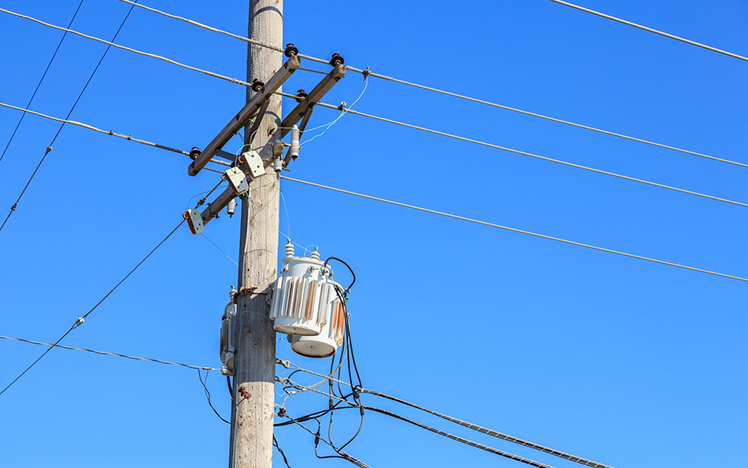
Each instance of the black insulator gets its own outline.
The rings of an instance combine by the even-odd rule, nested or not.
[[[201,152],[199,148],[197,147],[193,147],[190,152],[189,155],[190,158],[194,160],[198,158],[200,156]]]
[[[252,83],[251,88],[253,91],[258,92],[262,90],[262,89],[265,85],[265,83],[255,78]]]
[[[297,55],[299,51],[297,47],[295,47],[293,43],[288,43],[284,51],[285,56],[290,58],[291,57]]]
[[[344,58],[339,54],[338,53],[334,53],[329,63],[334,67],[345,64],[344,63]]]

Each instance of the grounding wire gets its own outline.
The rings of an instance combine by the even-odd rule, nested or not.
[[[85,319],[93,312],[127,279],[154,253],[177,231],[185,221],[183,218],[177,225],[166,237],[162,240],[133,268],[112,288],[87,312],[76,320],[70,328],[56,341],[50,346],[33,362],[0,392],[0,396],[4,393],[43,358],[47,353],[55,347],[70,333],[76,328],[84,323]]]
[[[652,28],[619,18],[571,3],[561,0],[549,0],[552,2],[607,19],[643,30],[665,37],[721,54],[744,61],[748,61],[748,57],[730,52],[685,38],[668,33]]]
[[[748,164],[681,148],[602,129],[546,115],[456,93],[374,72],[368,68],[362,69],[351,66],[345,65],[346,70],[362,74],[365,78],[370,76],[376,78],[468,101],[534,117],[599,133],[657,147],[737,166],[748,168]],[[204,29],[226,35],[245,42],[279,52],[284,52],[283,48],[264,44],[254,40],[175,15],[171,14],[140,4],[134,6],[171,18],[180,20]],[[324,64],[330,63],[326,60],[303,54],[297,54],[301,58]],[[324,73],[317,70],[300,68],[300,70],[319,73]],[[136,4],[132,0],[118,0],[125,3]]]
[[[20,201],[41,167],[49,153],[52,151],[54,143],[59,136],[64,127],[67,122],[62,122],[60,126],[51,141],[47,146],[43,155],[19,195],[16,201],[12,206],[6,218],[0,227],[0,232],[14,212],[15,212]],[[68,120],[81,99],[110,49],[112,45],[108,45],[90,75],[71,107],[64,120]],[[129,10],[121,22],[112,39],[113,42],[120,33],[131,13],[134,7],[131,6]],[[27,105],[26,110],[29,110]]]
[[[79,351],[108,356],[118,357],[132,360],[152,362],[167,365],[171,365],[183,367],[191,369],[196,369],[208,371],[220,371],[217,368],[205,366],[198,366],[181,363],[150,358],[127,355],[119,353],[108,352],[84,348],[68,346],[57,344],[57,345],[49,343],[6,336],[0,336],[0,339],[10,340],[37,345],[60,348],[62,349]]]
[[[292,178],[285,176],[280,176],[281,179],[350,195],[429,213],[486,226],[523,234],[595,250],[665,265],[688,270],[736,280],[748,282],[748,278],[731,275],[656,259],[592,245],[511,227],[488,222],[412,205],[350,191]]]
[[[32,17],[11,11],[6,9],[0,8],[0,12],[32,21],[47,27],[67,32],[92,40],[112,46],[119,49],[124,50],[148,57],[160,60],[180,67],[195,71],[236,84],[242,85],[251,88],[251,84],[244,81],[207,70],[195,67],[158,55],[142,51],[132,48],[124,46],[93,36],[89,35],[67,28],[50,24]]]
[[[67,32],[64,32],[42,75],[33,92],[25,108],[28,109],[32,103],[60,49],[63,42],[67,35]],[[24,112],[20,117],[5,147],[0,155],[0,161],[2,161],[14,138],[26,114]],[[81,0],[76,9],[67,27],[71,27],[84,1],[85,0]]]
[[[714,196],[646,180],[628,176],[621,174],[548,157],[536,154],[457,135],[378,116],[348,109],[348,113],[425,132],[447,137],[462,141],[508,152],[587,171],[660,188],[716,201],[735,205],[743,207],[748,207],[748,203],[741,202]],[[316,105],[331,109],[341,110],[341,106],[336,106],[320,102]],[[294,96],[286,93],[275,93],[288,97]]]

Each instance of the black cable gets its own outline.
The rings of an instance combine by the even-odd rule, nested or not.
[[[51,346],[38,358],[30,365],[17,377],[0,392],[0,396],[6,391],[27,372],[33,367],[53,348],[58,344],[74,329],[81,325],[90,314],[95,310],[131,275],[162,245],[179,229],[184,222],[183,220],[161,241],[132,269],[98,302],[87,312],[82,317],[78,318],[71,328],[67,331]]]
[[[215,408],[212,404],[211,400],[211,396],[209,391],[207,387],[208,372],[206,370],[206,378],[204,383],[201,374],[200,369],[197,369],[199,379],[204,389],[204,392],[206,396],[208,404],[219,419],[228,424],[232,424],[222,417]]]
[[[232,404],[234,400],[233,391],[233,387],[230,376],[227,375],[226,377],[229,394],[231,398]]]
[[[273,436],[273,444],[274,446],[278,451],[282,457],[284,462],[287,467],[287,468],[291,468],[287,458],[284,452],[280,447],[274,434]]]
[[[359,388],[359,392],[375,395],[425,412],[484,434],[547,453],[563,459],[571,461],[594,468],[612,468],[610,466],[547,447],[506,434],[476,425],[420,406],[402,399],[376,391]]]
[[[64,121],[58,129],[52,140],[46,148],[45,152],[18,197],[15,203],[12,205],[8,214],[0,227],[1,232],[11,216],[16,210],[19,203],[49,153],[52,151],[54,143],[60,134],[66,123]],[[112,45],[108,45],[78,96],[64,119],[68,120],[99,68]],[[112,39],[111,43],[116,39],[133,10],[134,5],[131,6]]]
[[[42,75],[25,108],[27,110],[28,110],[41,86],[56,56],[60,49],[63,42],[67,35],[67,31],[65,31],[62,36]],[[26,114],[24,111],[21,115],[14,130],[11,135],[4,149],[0,155],[0,161],[2,161],[18,130]],[[81,0],[76,9],[66,29],[70,29],[84,1],[85,0]]]
[[[329,256],[325,261],[323,265],[322,270],[323,271],[325,270],[328,264],[329,260],[335,260],[341,263],[346,266],[351,273],[352,275],[352,281],[351,283],[345,291],[345,294],[347,294],[355,283],[356,279],[356,276],[351,267],[344,261],[336,257],[332,256]]]
[[[426,425],[407,418],[386,410],[378,408],[366,406],[365,409],[372,411],[409,423],[418,427],[443,436],[481,450],[526,464],[538,468],[553,468],[553,467],[533,460],[516,455],[457,436]]]

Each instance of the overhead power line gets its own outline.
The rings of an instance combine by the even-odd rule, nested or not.
[[[748,278],[740,277],[703,269],[647,257],[573,241],[520,229],[488,222],[421,207],[346,190],[315,183],[292,178],[285,176],[280,176],[281,179],[359,197],[411,209],[491,227],[541,238],[572,245],[632,258],[688,270],[736,280],[748,282]]]
[[[682,148],[628,135],[599,128],[510,106],[468,96],[413,82],[374,72],[368,68],[364,69],[346,65],[347,70],[362,74],[366,77],[372,77],[416,88],[465,100],[472,102],[550,121],[636,142],[711,160],[747,168],[748,164]],[[147,6],[135,2],[131,0],[118,0],[164,16],[169,18],[176,19],[206,30],[226,35],[244,42],[279,52],[284,52],[283,48],[261,43],[239,35],[192,20]],[[330,61],[303,54],[297,54],[301,58],[327,65]],[[300,68],[302,70],[319,73],[325,73],[316,70]]]
[[[60,49],[63,42],[67,35],[67,32],[64,32],[59,42],[34,90],[25,108],[28,109],[32,103],[44,80],[50,68]],[[14,138],[26,114],[24,112],[20,117],[5,147],[0,155],[0,161],[2,161]],[[85,0],[81,0],[76,9],[67,27],[67,29],[71,27],[84,1]]]
[[[610,466],[560,451],[506,434],[496,431],[425,408],[415,404],[381,392],[367,389],[357,386],[354,390],[363,393],[367,393],[391,400],[420,410],[449,421],[487,435],[548,453],[560,458],[594,468],[612,468]],[[277,360],[277,363],[282,365],[287,368],[292,367],[297,371],[306,373],[353,388],[349,383],[335,378],[330,375],[326,375],[303,368],[290,361],[282,360]],[[284,380],[292,382],[294,386],[330,397],[330,394],[317,390],[312,387],[303,386],[290,380],[290,376]],[[332,395],[333,398],[341,399],[338,396]]]
[[[665,37],[685,43],[744,61],[748,61],[748,57],[730,52],[685,38],[671,34],[652,28],[619,18],[584,7],[568,2],[560,0],[549,0],[552,2],[569,7],[607,19],[643,30]]]
[[[76,320],[72,326],[56,341],[51,345],[33,362],[12,381],[0,392],[0,396],[3,394],[42,359],[49,351],[58,346],[61,341],[76,328],[84,323],[86,318],[92,313],[117,289],[154,253],[181,227],[185,220],[181,220],[177,226],[162,240],[134,267],[87,312]]]
[[[233,78],[217,73],[188,65],[182,63],[162,56],[145,52],[135,49],[113,43],[113,42],[75,31],[71,29],[58,26],[42,21],[32,17],[14,12],[6,9],[0,8],[0,12],[35,22],[44,26],[59,30],[64,31],[92,40],[109,45],[116,48],[124,50],[144,56],[156,59],[184,68],[237,84],[249,87],[251,87],[251,84],[239,79]]]
[[[217,368],[205,366],[198,366],[176,362],[162,360],[151,358],[134,356],[118,353],[108,352],[84,348],[75,347],[30,340],[14,337],[4,336],[0,336],[0,339],[17,341],[37,345],[60,348],[68,350],[72,350],[86,352],[101,355],[118,357],[132,360],[152,362],[167,365],[171,365],[183,367],[191,369],[210,371],[220,371]]]
[[[748,203],[741,202],[714,196],[646,180],[569,162],[503,146],[432,129],[378,116],[320,102],[315,104],[329,109],[333,109],[360,116],[413,129],[491,148],[505,151],[541,160],[605,175],[686,194],[743,207],[748,207]],[[287,93],[277,92],[282,96],[292,98],[296,96]]]
[[[54,143],[59,136],[64,127],[66,122],[63,121],[51,141],[47,146],[43,155],[15,202],[12,206],[6,218],[0,227],[0,232],[5,225],[10,217],[15,211],[20,201],[50,152],[52,151]],[[77,105],[81,99],[110,49],[111,45],[107,47],[100,58],[67,114],[65,120],[69,119]],[[132,12],[133,8],[132,5],[129,10],[121,22],[112,39],[113,42],[121,31],[127,20]],[[27,105],[26,110],[29,110]]]
[[[376,412],[409,423],[418,427],[469,446],[475,448],[538,468],[553,468],[552,466],[538,462],[528,458],[523,457],[483,444],[467,439],[407,418],[393,412],[378,408],[351,402],[334,394],[321,391],[311,387],[303,386],[289,379],[285,379],[303,391],[308,390],[349,404],[352,406],[337,408],[340,409],[346,409],[359,408]],[[294,421],[297,425],[299,422]]]

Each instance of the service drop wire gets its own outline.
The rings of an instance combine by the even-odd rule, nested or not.
[[[92,313],[116,290],[154,253],[181,227],[185,221],[183,218],[172,231],[162,240],[134,267],[112,288],[88,311],[76,320],[73,324],[54,344],[50,346],[33,362],[0,392],[0,396],[3,394],[34,366],[67,336],[75,329],[84,323],[86,318]]]

